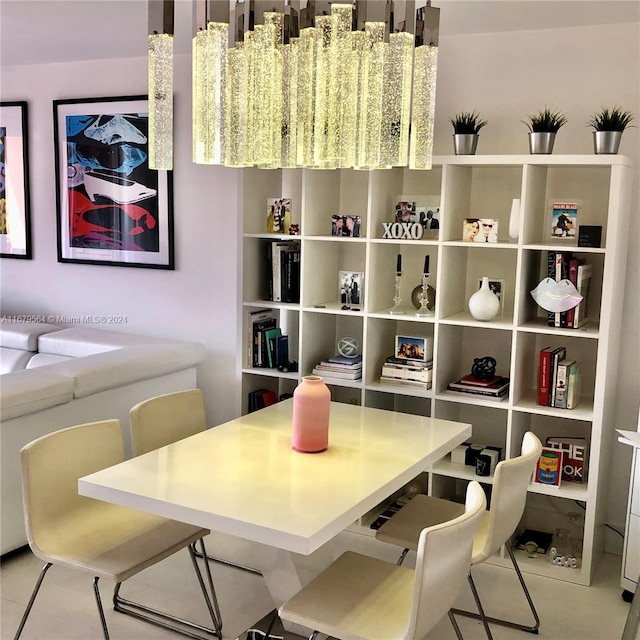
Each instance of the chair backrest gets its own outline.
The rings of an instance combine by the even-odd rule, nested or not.
[[[474,563],[482,562],[501,547],[514,532],[522,517],[526,505],[527,489],[536,465],[542,451],[542,444],[535,434],[531,432],[525,432],[523,439],[520,456],[502,461],[496,467],[489,511],[487,515],[487,521],[481,541],[477,539],[474,548]]]
[[[133,407],[130,412],[130,423],[132,450],[134,456],[149,452],[205,430],[207,426],[203,393],[199,388],[157,396],[141,402]]]
[[[48,540],[55,536],[56,523],[92,499],[78,495],[78,478],[124,461],[124,451],[121,424],[119,420],[113,419],[69,427],[49,434],[33,441],[21,449],[21,461],[23,500],[27,537],[30,545],[46,550]]]
[[[463,587],[470,569],[474,534],[486,509],[486,497],[481,485],[476,481],[471,481],[467,488],[464,514],[454,519],[424,529],[420,535],[417,552],[413,597],[410,618],[405,640],[419,640],[425,636],[452,607],[456,598]]]

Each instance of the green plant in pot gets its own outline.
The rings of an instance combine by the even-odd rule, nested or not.
[[[480,129],[486,125],[487,121],[481,118],[475,110],[471,112],[461,112],[455,115],[450,121],[454,129],[454,149],[456,155],[473,155],[476,151]]]
[[[567,121],[566,116],[558,111],[554,111],[546,107],[532,115],[527,116],[525,123],[529,129],[529,143],[530,153],[535,154],[548,154],[552,153],[555,137],[558,131]]]
[[[594,128],[593,135],[594,152],[597,154],[616,154],[618,151],[623,131],[628,127],[633,119],[631,112],[623,110],[621,107],[614,107],[610,109],[604,108],[592,115],[587,124]]]

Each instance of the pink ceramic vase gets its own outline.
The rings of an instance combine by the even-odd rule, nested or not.
[[[326,450],[328,446],[328,437],[331,393],[320,376],[304,376],[301,382],[293,392],[293,422],[292,445],[293,449],[300,452],[314,453]]]

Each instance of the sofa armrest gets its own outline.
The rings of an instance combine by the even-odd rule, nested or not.
[[[13,349],[34,352],[38,351],[38,345],[39,337],[47,333],[59,331],[61,327],[52,324],[33,322],[21,322],[19,323],[12,323],[2,324],[0,332],[0,346]]]
[[[14,371],[0,376],[0,384],[2,391],[0,398],[0,414],[3,421],[42,410],[71,401],[73,397],[74,387],[73,379],[57,375],[53,372],[47,372],[42,369]]]

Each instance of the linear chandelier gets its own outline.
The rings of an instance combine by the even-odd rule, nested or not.
[[[431,169],[437,61],[439,10],[430,6],[430,0],[407,0],[401,3],[406,12],[401,21],[392,0],[378,0],[335,3],[318,0],[255,0],[235,1],[194,0],[193,77],[193,162],[234,167],[287,168],[291,167],[377,169],[403,165],[415,169]]]

